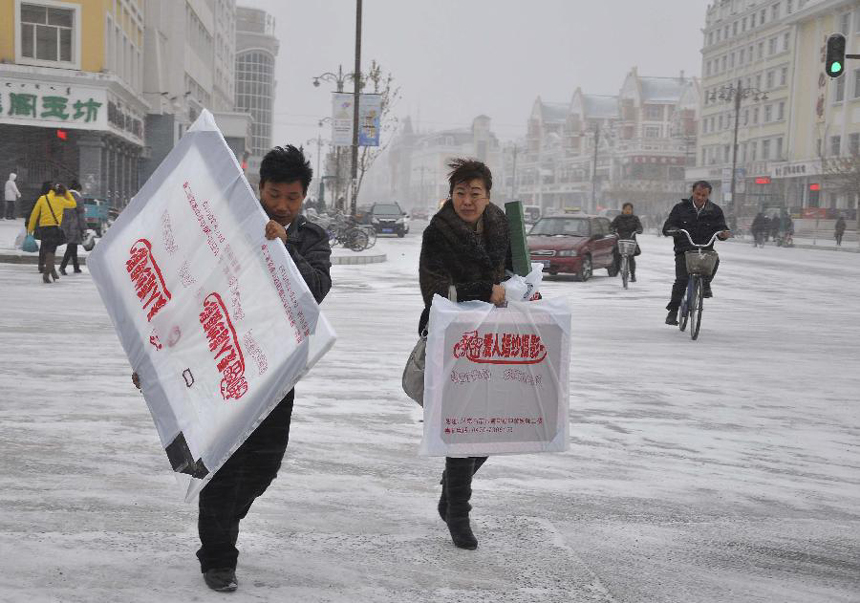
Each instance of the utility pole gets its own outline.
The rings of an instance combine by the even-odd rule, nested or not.
[[[730,192],[732,204],[729,219],[729,225],[735,225],[738,215],[737,199],[735,194],[736,180],[736,174],[739,122],[739,115],[743,93],[742,92],[742,82],[739,78],[734,100],[734,124],[733,143],[732,166]]]
[[[594,155],[593,159],[592,182],[591,202],[590,205],[589,212],[592,213],[596,212],[596,192],[597,170],[598,155],[600,136],[600,126],[597,124],[594,131]]]
[[[354,217],[356,213],[357,197],[358,154],[359,132],[359,108],[360,92],[362,80],[361,71],[361,44],[362,0],[356,0],[356,27],[355,50],[355,61],[353,81],[354,85],[353,102],[353,129],[351,175],[350,212]]]

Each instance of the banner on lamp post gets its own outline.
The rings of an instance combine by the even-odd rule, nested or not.
[[[359,104],[359,146],[379,146],[380,134],[382,97],[378,94],[361,94]],[[333,93],[332,125],[332,143],[336,146],[351,146],[353,138],[354,98],[353,94],[341,93]]]

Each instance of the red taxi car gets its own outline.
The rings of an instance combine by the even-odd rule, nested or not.
[[[615,276],[614,259],[614,250],[617,244],[617,238],[610,230],[610,222],[607,218],[582,214],[541,217],[528,233],[528,244],[532,263],[543,263],[545,272],[554,275],[561,273],[573,273],[582,281],[589,280],[595,269],[606,268],[610,276]]]

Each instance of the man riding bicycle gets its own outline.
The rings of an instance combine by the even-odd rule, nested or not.
[[[637,234],[643,234],[643,226],[638,216],[633,213],[634,208],[632,203],[628,202],[623,204],[622,209],[622,214],[615,217],[610,226],[612,232],[616,234],[620,240],[635,240]],[[628,258],[631,283],[636,281],[636,263],[633,255]],[[616,272],[621,268],[621,255],[616,246],[613,250],[615,262],[614,266]],[[641,252],[637,243],[635,255],[639,255]]]
[[[674,206],[663,226],[662,232],[666,236],[674,236],[675,270],[676,277],[673,286],[670,301],[666,307],[668,311],[665,323],[669,325],[678,325],[678,312],[689,278],[684,253],[695,249],[683,233],[673,232],[682,229],[688,231],[693,241],[699,243],[706,243],[716,232],[721,240],[727,239],[732,234],[727,226],[722,209],[708,199],[713,187],[706,181],[699,181],[693,184],[691,198],[683,200]],[[712,297],[711,282],[719,266],[719,260],[717,260],[713,273],[704,280],[703,297],[707,298]],[[709,250],[713,249],[713,244],[705,248]]]

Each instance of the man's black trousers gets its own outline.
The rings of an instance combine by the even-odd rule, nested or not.
[[[214,568],[236,568],[238,552],[235,546],[238,538],[240,520],[246,516],[254,500],[263,493],[276,476],[287,448],[294,394],[292,389],[221,468],[200,493],[198,527],[201,546],[197,553],[202,573]]]
[[[689,277],[686,266],[685,253],[675,254],[675,270],[676,276],[672,290],[671,299],[669,303],[666,307],[667,310],[675,310],[679,308],[683,297],[687,287]],[[711,276],[704,281],[710,283],[716,274],[719,266],[720,260],[718,258]]]

